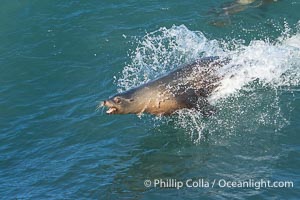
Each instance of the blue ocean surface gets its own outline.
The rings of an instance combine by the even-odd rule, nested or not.
[[[252,2],[221,0],[162,1],[74,0],[65,1],[51,0],[2,0],[0,7],[0,199],[139,199],[144,200],[171,199],[300,199],[300,7],[299,0],[259,0]],[[220,85],[208,99],[218,112],[208,118],[193,110],[180,110],[175,115],[160,117],[145,114],[141,116],[131,115],[105,115],[106,109],[98,106],[102,101],[115,94],[145,83],[197,59],[211,56],[229,57],[231,61],[218,71],[221,78]]]

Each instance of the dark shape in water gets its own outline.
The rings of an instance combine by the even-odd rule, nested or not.
[[[236,0],[236,1],[228,3],[222,5],[220,10],[214,9],[216,10],[211,13],[215,13],[217,15],[216,18],[218,18],[210,22],[210,24],[217,26],[225,26],[231,23],[230,15],[232,15],[243,11],[249,8],[255,8],[263,6],[270,3],[276,2],[279,0]]]
[[[191,64],[179,68],[161,77],[137,87],[116,95],[102,102],[102,106],[108,107],[107,114],[138,114],[147,113],[157,115],[169,115],[180,109],[186,108],[189,109],[196,109],[201,111],[205,115],[213,114],[214,110],[208,103],[207,98],[218,85],[219,78],[214,71],[228,61],[219,59],[219,57],[209,57],[198,60]]]

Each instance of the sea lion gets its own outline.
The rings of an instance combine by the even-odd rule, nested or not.
[[[231,24],[231,21],[230,16],[241,12],[248,9],[249,8],[256,8],[264,6],[268,4],[273,3],[278,1],[280,0],[234,0],[236,1],[225,3],[223,4],[220,9],[212,9],[214,10],[210,12],[217,16],[216,17],[216,18],[209,22],[211,24],[217,26],[225,26]]]
[[[108,107],[107,114],[138,114],[147,113],[161,116],[162,115],[169,115],[180,109],[186,108],[189,109],[193,108],[201,111],[205,115],[209,115],[213,113],[212,105],[211,107],[206,99],[212,91],[217,87],[219,78],[215,72],[218,66],[224,65],[224,60],[219,59],[219,57],[209,57],[198,60],[193,63],[179,68],[161,77],[144,84],[140,86],[118,94],[102,102],[102,106]]]
[[[254,0],[236,0],[236,1],[226,6],[223,6],[222,8],[225,13],[225,14],[229,15],[233,14],[238,13],[245,10],[250,7],[256,8],[270,3],[276,2],[279,0],[258,0],[260,1]]]

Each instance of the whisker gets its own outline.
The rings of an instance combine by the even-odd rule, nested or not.
[[[101,106],[101,115],[103,115],[104,111],[104,106]]]
[[[98,112],[101,107],[103,112],[104,104],[102,100],[100,103],[99,102],[96,108],[96,112],[97,110]]]

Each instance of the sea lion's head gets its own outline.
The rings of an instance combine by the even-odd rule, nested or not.
[[[108,114],[134,114],[139,112],[135,106],[134,104],[134,100],[133,98],[129,98],[121,94],[118,94],[102,102],[102,106],[104,106],[108,108],[109,109],[105,112]]]

